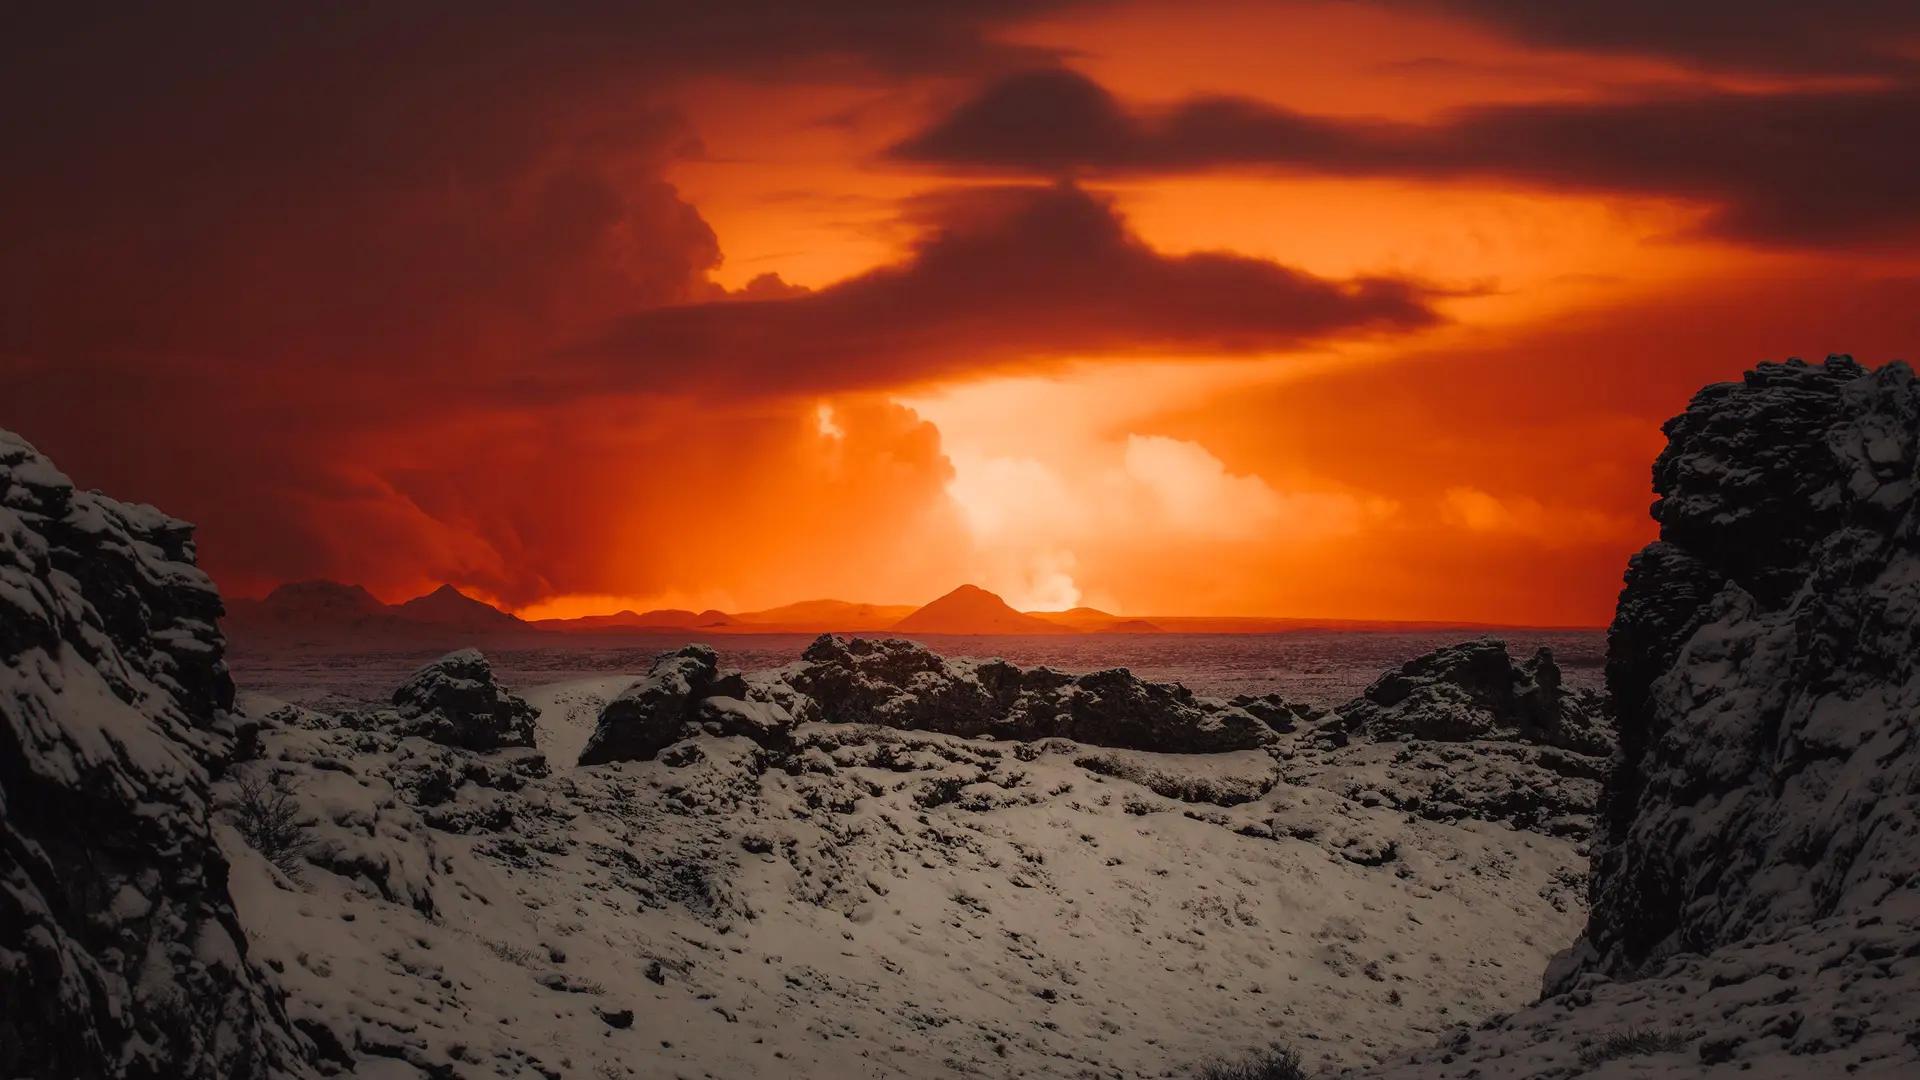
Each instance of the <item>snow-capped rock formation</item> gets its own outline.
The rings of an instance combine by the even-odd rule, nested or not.
[[[648,760],[687,734],[687,726],[695,721],[702,700],[715,696],[715,682],[719,678],[717,653],[706,645],[690,645],[655,659],[646,677],[607,703],[594,732],[580,754],[579,764],[590,765],[622,760]],[[744,686],[735,674],[724,688],[733,692],[717,696],[734,700],[744,698]],[[792,726],[790,717],[784,726]]]
[[[1603,757],[1611,753],[1615,745],[1598,694],[1563,690],[1559,668],[1545,647],[1523,664],[1514,665],[1503,642],[1489,637],[1438,649],[1376,679],[1359,698],[1340,710],[1345,728],[1378,739],[1427,739],[1445,741],[1491,740],[1533,743]]]
[[[1567,1077],[1624,1058],[1635,1075],[1920,1076],[1920,726],[1920,385],[1903,363],[1870,372],[1841,356],[1822,365],[1763,364],[1739,382],[1706,387],[1666,428],[1670,443],[1653,468],[1661,537],[1633,559],[1610,636],[1608,686],[1618,714],[1622,754],[1609,782],[1592,867],[1590,920],[1582,944],[1550,971],[1548,997],[1532,1008],[1459,1037],[1388,1076]]]
[[[1302,714],[1279,699],[1235,699],[1236,704],[1260,715],[1278,730],[1301,733],[1281,750],[1294,776],[1352,797],[1438,821],[1486,820],[1584,841],[1590,832],[1613,740],[1598,694],[1564,692],[1552,656],[1546,649],[1516,665],[1502,641],[1485,638],[1435,650],[1377,679],[1362,696],[1326,715]]]
[[[0,1075],[48,1077],[240,1077],[301,1074],[300,1047],[272,990],[254,966],[228,892],[228,868],[210,822],[210,784],[229,766],[236,734],[223,640],[215,624],[222,605],[211,583],[195,566],[191,527],[152,509],[81,491],[23,439],[0,433]]]
[[[580,763],[648,759],[693,730],[746,735],[774,747],[797,722],[849,723],[1022,741],[1058,737],[1094,745],[1170,752],[1207,753],[1260,748],[1276,741],[1275,729],[1248,709],[1197,697],[1180,685],[1142,681],[1122,668],[1075,676],[1044,667],[1022,669],[1003,660],[948,659],[905,639],[851,639],[822,634],[790,667],[749,677],[718,671],[715,652],[698,644],[658,658],[648,676],[609,703]]]
[[[1591,969],[1621,974],[1674,951],[1699,952],[1832,916],[1920,917],[1920,526],[1920,387],[1905,364],[1867,372],[1845,357],[1820,365],[1764,365],[1740,383],[1709,387],[1667,427],[1670,442],[1654,469],[1661,539],[1633,561],[1611,635],[1608,680],[1621,711],[1624,758],[1607,794],[1606,835],[1596,855]]]
[[[420,734],[433,741],[474,750],[489,750],[507,747],[533,747],[536,710],[495,682],[490,664],[477,649],[469,648],[450,653],[420,669],[391,695],[401,730],[411,734]]]

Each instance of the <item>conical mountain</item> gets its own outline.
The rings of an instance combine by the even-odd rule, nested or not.
[[[1015,610],[995,594],[973,585],[964,585],[916,610],[891,628],[902,633],[987,635],[1008,634],[1062,634],[1075,632],[1071,628]]]

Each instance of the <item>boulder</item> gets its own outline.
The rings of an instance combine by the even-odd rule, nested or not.
[[[1215,700],[1198,698],[1180,684],[1145,682],[1121,668],[1075,676],[1044,667],[1022,669],[1004,660],[944,659],[920,644],[900,639],[872,640],[822,635],[785,676],[788,684],[817,703],[822,720],[856,722],[974,737],[985,735],[1023,741],[1059,737],[1096,745],[1177,753],[1208,753],[1257,748],[1273,741],[1273,729],[1249,713]]]
[[[1372,683],[1361,696],[1340,710],[1335,729],[1379,740],[1414,739],[1445,741],[1492,740],[1528,742],[1603,757],[1611,752],[1613,740],[1597,694],[1567,692],[1549,649],[1541,648],[1526,662],[1515,665],[1504,642],[1490,637],[1444,647],[1414,659]]]
[[[579,765],[591,765],[630,760],[648,760],[682,737],[685,726],[694,719],[697,706],[712,690],[718,676],[718,656],[709,646],[693,644],[655,658],[647,675],[607,703],[580,757]]]
[[[495,682],[489,662],[478,650],[470,648],[454,651],[419,669],[392,694],[392,703],[398,714],[400,730],[452,746],[483,751],[511,747],[533,747],[537,710]]]
[[[1589,918],[1582,939],[1548,968],[1544,1000],[1369,1076],[1485,1079],[1583,1075],[1611,1057],[1645,1057],[1623,1067],[1653,1075],[1920,1076],[1920,1069],[1920,725],[1920,384],[1904,363],[1869,371],[1844,356],[1822,363],[1763,364],[1739,380],[1705,388],[1665,428],[1669,442],[1652,469],[1660,537],[1631,559],[1608,641],[1607,686],[1618,725],[1620,747],[1606,781],[1592,853]]]

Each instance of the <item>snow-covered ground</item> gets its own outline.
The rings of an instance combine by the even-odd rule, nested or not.
[[[569,768],[605,701],[633,680],[610,676],[530,689],[546,776],[527,751],[477,753],[334,723],[254,694],[240,706],[266,721],[260,757],[235,774],[281,774],[309,823],[312,843],[295,877],[283,876],[229,828],[220,831],[253,958],[278,972],[296,1025],[357,1074],[751,1077],[1180,1076],[1209,1059],[1286,1039],[1317,1065],[1357,1064],[1425,1042],[1451,1023],[1530,1002],[1549,956],[1571,943],[1583,917],[1575,842],[1490,822],[1433,823],[1294,779],[1285,761],[1261,751],[1189,756],[1094,748],[1059,740],[1017,744],[841,724],[803,724],[790,755],[776,756],[741,738],[693,737],[651,761]]]

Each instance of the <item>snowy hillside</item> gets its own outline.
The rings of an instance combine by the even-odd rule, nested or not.
[[[307,828],[293,877],[237,845],[234,893],[257,956],[281,974],[294,1021],[315,1040],[321,1066],[365,1070],[373,1063],[488,1075],[1159,1076],[1284,1037],[1328,1063],[1364,1062],[1451,1022],[1529,1001],[1544,961],[1573,937],[1581,915],[1574,839],[1511,828],[1435,802],[1427,818],[1394,805],[1411,794],[1386,762],[1330,768],[1347,750],[1255,721],[1254,748],[1200,754],[1124,750],[1049,737],[1017,742],[858,723],[795,721],[775,738],[706,734],[698,720],[647,759],[569,767],[610,701],[662,683],[657,676],[542,688],[536,753],[517,747],[478,752],[402,734],[399,713],[381,710],[331,717],[258,698],[243,703],[262,723],[259,758],[240,768],[293,794]],[[712,671],[695,649],[661,658],[680,686],[717,685],[799,706],[789,682],[821,687],[863,643],[822,640],[818,660],[740,680]],[[1115,672],[1100,681],[1122,699],[1148,700],[1170,691]],[[923,674],[940,659],[903,644],[874,651]],[[681,699],[673,717],[718,714]],[[472,674],[470,653],[442,662]]]

